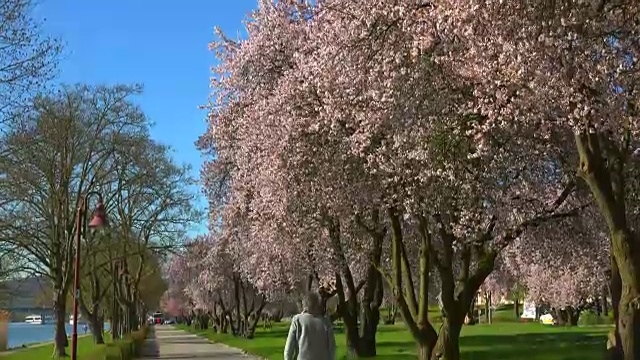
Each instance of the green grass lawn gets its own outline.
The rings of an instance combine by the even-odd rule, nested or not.
[[[598,360],[602,358],[606,342],[606,333],[609,329],[605,327],[578,327],[570,328],[545,326],[535,323],[509,323],[482,324],[463,327],[461,343],[462,360],[519,360],[523,359],[538,360]],[[289,324],[275,324],[271,330],[258,329],[255,339],[248,340],[226,335],[215,334],[210,331],[195,331],[184,326],[182,328],[194,332],[215,342],[220,342],[269,359],[282,359]],[[380,326],[378,334],[378,359],[395,360],[415,358],[414,343],[410,335],[401,324]],[[338,347],[338,359],[346,359],[345,337],[342,330],[339,326],[336,332]]]
[[[0,353],[0,360],[43,360],[52,359],[52,355],[54,350],[54,345],[52,343],[46,345],[30,347],[13,351],[5,354]],[[94,344],[92,336],[82,336],[78,338],[78,360],[92,360],[97,351],[105,345],[98,345]],[[70,354],[70,348],[67,346],[67,354]],[[105,333],[105,342],[107,339],[108,333]]]

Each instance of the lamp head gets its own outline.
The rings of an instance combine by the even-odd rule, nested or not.
[[[88,225],[89,228],[95,230],[102,228],[108,227],[109,226],[105,208],[101,197],[99,197],[97,205],[94,211],[93,210],[93,215],[91,220]]]

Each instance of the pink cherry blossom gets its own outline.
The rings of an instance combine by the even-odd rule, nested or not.
[[[424,360],[441,352],[449,360],[459,359],[457,340],[466,313],[477,290],[501,261],[507,262],[509,249],[524,245],[525,238],[543,247],[547,242],[537,234],[564,226],[557,221],[578,215],[589,203],[575,177],[577,155],[572,130],[579,129],[576,114],[590,113],[593,103],[589,100],[574,109],[569,96],[581,99],[577,91],[564,89],[574,83],[535,77],[537,67],[548,74],[556,66],[544,55],[519,50],[535,51],[541,45],[531,37],[535,30],[507,22],[518,13],[501,12],[508,5],[465,3],[453,0],[419,5],[409,0],[376,0],[364,3],[351,0],[263,2],[247,21],[247,39],[231,40],[220,33],[212,46],[219,63],[213,70],[209,125],[198,146],[211,157],[202,171],[211,206],[212,249],[202,261],[200,285],[211,292],[230,289],[238,277],[268,297],[292,292],[312,277],[317,284],[333,282],[347,322],[356,324],[358,303],[376,281],[375,269],[384,275],[408,327],[420,348],[419,357]],[[446,319],[439,336],[429,321],[425,300],[434,289],[441,291]],[[585,276],[594,269],[565,261],[566,267],[552,269],[562,275],[578,270]],[[358,333],[348,324],[346,332],[351,349],[360,351]],[[610,114],[620,113],[618,98],[612,96],[610,108]],[[501,52],[518,55],[515,66]],[[523,260],[513,260],[522,268],[535,269]],[[595,65],[594,84],[604,78]],[[579,54],[574,61],[587,61],[587,54]],[[592,71],[591,64],[577,71]],[[486,28],[496,31],[487,38]],[[582,256],[585,250],[573,247]]]

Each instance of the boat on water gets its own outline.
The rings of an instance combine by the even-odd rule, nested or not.
[[[44,317],[40,315],[30,315],[26,317],[25,318],[25,323],[33,324],[38,325],[43,325],[44,323]]]

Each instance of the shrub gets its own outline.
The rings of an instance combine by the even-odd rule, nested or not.
[[[595,312],[591,311],[583,311],[580,316],[579,321],[578,319],[578,324],[583,326],[604,325],[609,325],[613,323],[613,312],[611,311],[609,316],[601,316],[603,315],[598,316]]]
[[[128,337],[131,342],[131,351],[134,356],[140,356],[144,344],[149,332],[149,329],[146,325],[139,330],[131,333]]]
[[[149,332],[149,328],[145,325],[144,327],[127,335],[122,339],[116,340],[105,347],[103,360],[131,360],[140,355],[145,341]]]

